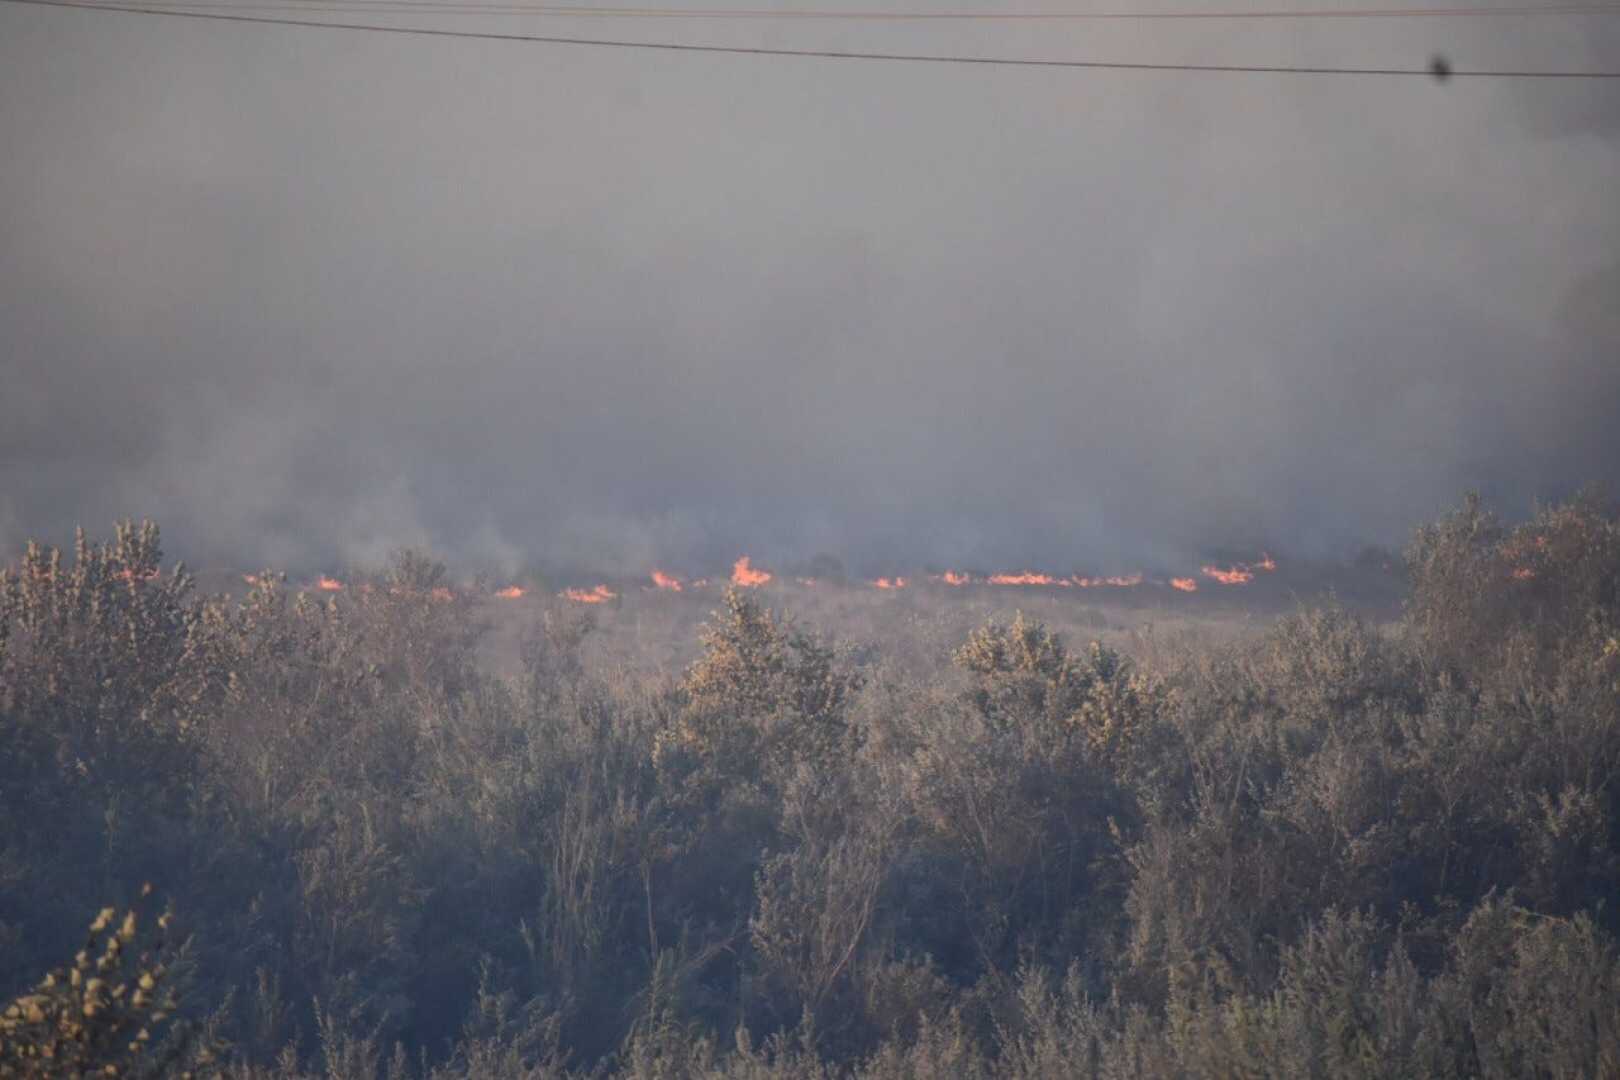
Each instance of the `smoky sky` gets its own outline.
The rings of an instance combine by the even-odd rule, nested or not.
[[[832,552],[856,568],[1029,565],[1102,571],[1172,565],[1197,553],[1261,545],[1316,556],[1402,541],[1412,525],[1478,488],[1509,514],[1614,475],[1620,439],[1620,86],[1589,84],[1023,70],[666,54],[219,24],[145,16],[2,6],[0,42],[0,546],[152,516],[175,550],[204,565],[312,567],[374,562],[404,544],[485,566],[710,570],[746,550],[762,562]],[[1229,25],[942,26],[586,23],[466,16],[454,26],[668,40],[1163,61],[1423,66],[1439,50],[1457,67],[1620,68],[1620,17]]]

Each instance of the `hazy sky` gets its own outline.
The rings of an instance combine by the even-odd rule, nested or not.
[[[1092,72],[682,55],[265,27],[0,5],[0,546],[151,515],[176,550],[205,565],[341,566],[414,543],[467,563],[704,571],[745,550],[763,562],[834,552],[859,571],[932,563],[1098,570],[1171,565],[1193,552],[1261,544],[1308,555],[1403,539],[1408,527],[1475,486],[1511,512],[1615,473],[1620,460],[1620,85]],[[671,40],[1085,58],[1414,66],[1443,49],[1457,65],[1620,69],[1620,16],[1290,24],[852,25],[503,19],[471,14],[442,25]]]

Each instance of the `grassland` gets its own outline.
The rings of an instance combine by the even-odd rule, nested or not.
[[[515,1077],[1620,1076],[1620,924],[1620,515],[1589,497],[1508,527],[1473,499],[1414,533],[1399,574],[1283,565],[1264,583],[1184,597],[1132,591],[771,587],[663,596],[620,585],[612,604],[572,605],[548,589],[506,602],[457,584],[447,568],[415,552],[333,594],[165,566],[156,527],[130,525],[66,554],[35,546],[0,579],[0,1002],[0,1076],[211,1074],[258,1077]]]

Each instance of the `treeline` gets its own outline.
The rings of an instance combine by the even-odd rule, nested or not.
[[[594,671],[581,659],[590,617],[554,610],[533,628],[520,679],[495,678],[477,666],[478,608],[433,598],[445,569],[416,554],[339,600],[293,596],[269,573],[241,600],[194,597],[186,574],[162,567],[157,528],[125,526],[105,545],[81,540],[70,557],[36,546],[0,580],[0,1004],[0,1076],[194,1072],[242,1077],[653,1077],[1620,1076],[1620,916],[1620,516],[1588,497],[1508,529],[1473,500],[1415,535],[1406,556],[1412,591],[1402,623],[1378,628],[1333,604],[1301,611],[1240,642],[1142,663],[1022,619],[981,627],[929,676],[809,632],[745,594],[731,592],[704,632],[700,660],[677,681]]]

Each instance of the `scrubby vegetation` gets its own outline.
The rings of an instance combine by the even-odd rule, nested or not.
[[[1508,529],[1473,501],[1417,534],[1407,554],[1412,598],[1399,625],[1375,626],[1334,604],[1304,609],[1231,645],[1134,658],[1022,619],[982,626],[929,673],[812,633],[748,595],[729,593],[682,679],[633,678],[581,662],[589,617],[556,609],[534,627],[517,680],[479,670],[477,608],[434,594],[444,569],[415,554],[336,600],[294,596],[268,572],[242,600],[195,597],[185,573],[161,568],[157,529],[123,525],[109,544],[80,542],[71,560],[36,546],[0,580],[0,996],[0,1076],[191,1070],[240,1077],[639,1077],[1620,1076],[1620,926],[1620,517],[1587,498]],[[150,879],[174,913],[125,917]]]

